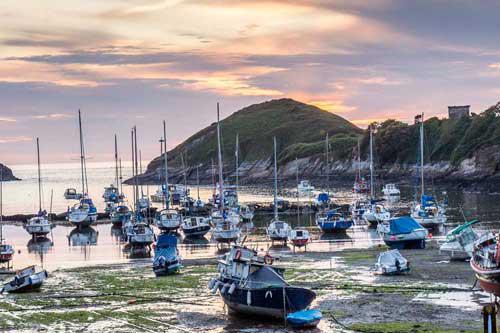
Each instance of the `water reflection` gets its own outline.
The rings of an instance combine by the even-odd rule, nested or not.
[[[337,242],[339,241],[352,242],[353,238],[348,233],[344,231],[345,232],[333,233],[322,233],[319,238],[322,241],[333,241]]]
[[[39,238],[30,239],[27,244],[27,248],[29,253],[45,254],[46,253],[53,247],[53,241],[46,237],[37,237]]]
[[[125,242],[125,235],[124,235],[122,227],[117,225],[118,226],[112,225],[110,231],[112,237],[117,243],[121,243]]]
[[[71,246],[80,246],[97,245],[98,233],[96,230],[91,227],[85,227],[83,228],[74,228],[70,233],[68,237],[68,244]]]

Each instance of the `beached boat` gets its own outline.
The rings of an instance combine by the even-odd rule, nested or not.
[[[209,287],[213,293],[219,292],[230,312],[285,319],[289,313],[306,310],[317,295],[309,289],[291,286],[285,281],[283,276],[284,270],[272,266],[273,258],[268,255],[260,257],[256,251],[240,246],[234,245],[230,252],[221,257],[218,266],[218,276],[210,280]]]
[[[267,234],[269,238],[272,242],[277,241],[287,242],[291,229],[288,224],[284,221],[279,219],[278,210],[277,184],[277,158],[276,137],[273,138],[274,148],[274,206],[273,204],[274,216],[270,222],[266,230]]]
[[[127,205],[123,204],[122,204],[115,206],[114,210],[111,212],[110,217],[111,223],[115,226],[120,226],[124,225],[127,221],[130,221],[132,217],[132,213],[130,209]]]
[[[445,242],[440,246],[440,253],[445,253],[449,255],[451,259],[458,260],[463,260],[471,258],[473,253],[475,241],[479,238],[477,234],[471,226],[479,222],[478,220],[472,220],[455,228],[447,233]]]
[[[362,219],[365,212],[370,205],[370,201],[366,199],[362,198],[356,200],[349,206],[350,213],[353,219]]]
[[[374,268],[376,274],[385,275],[398,275],[410,272],[410,267],[409,263],[400,253],[396,248],[392,250],[386,251],[379,254],[377,262]]]
[[[76,189],[72,188],[69,188],[65,190],[64,194],[64,198],[67,200],[80,200],[83,196],[83,194],[82,193],[78,193]]]
[[[315,219],[316,224],[320,229],[321,231],[326,233],[343,232],[352,227],[354,224],[353,220],[344,216],[345,215],[336,210],[329,210],[322,213],[317,213]]]
[[[223,219],[216,219],[212,218],[212,222],[214,226],[212,232],[212,237],[217,243],[226,244],[232,243],[237,241],[240,237],[241,233],[240,229],[235,225]]]
[[[181,225],[181,229],[186,237],[203,237],[209,232],[211,228],[210,223],[210,219],[206,217],[196,216],[190,217],[185,217]]]
[[[425,248],[425,240],[428,235],[428,231],[416,221],[416,220],[409,216],[403,216],[401,217],[394,217],[379,223],[377,227],[377,231],[381,236],[386,245],[387,245],[392,249],[397,249],[418,248],[422,249]]]
[[[297,215],[297,226],[291,230],[289,234],[289,238],[292,243],[294,247],[306,247],[310,240],[310,235],[307,229],[301,227],[300,214],[300,192],[301,191],[297,190],[297,210],[296,208]],[[299,178],[299,165],[296,158],[296,174],[297,188],[299,184],[298,180]]]
[[[170,232],[178,230],[181,224],[181,216],[177,210],[171,209],[164,209],[156,213],[154,221],[156,226],[162,231],[166,232]]]
[[[165,194],[164,187],[160,187],[155,193],[151,195],[151,201],[154,203],[165,203],[166,201],[166,196]]]
[[[122,199],[118,189],[115,185],[111,184],[109,184],[111,185],[104,188],[104,192],[102,196],[105,202],[118,202]]]
[[[155,239],[155,235],[153,230],[147,223],[140,221],[134,222],[132,224],[127,226],[126,231],[127,242],[133,247],[145,247],[151,245]]]
[[[239,207],[239,214],[241,218],[245,222],[251,221],[254,217],[254,211],[248,206],[244,204],[240,204]]]
[[[500,296],[500,254],[499,235],[493,232],[487,232],[479,237],[474,244],[473,254],[470,263],[472,268],[475,273],[481,289],[496,296]]]
[[[329,193],[325,192],[320,192],[316,198],[314,202],[317,206],[325,206],[330,204],[331,203],[331,199]]]
[[[297,187],[299,193],[304,194],[309,194],[313,192],[315,188],[316,187],[312,186],[308,180],[303,180],[301,181],[300,181]]]
[[[322,315],[320,311],[316,309],[309,309],[311,310],[306,310],[294,312],[287,315],[286,320],[287,324],[294,328],[300,329],[316,327],[319,323],[322,318]]]
[[[365,178],[361,176],[361,155],[360,142],[358,138],[357,147],[357,170],[355,179],[352,190],[355,193],[362,194],[370,192],[370,187],[368,183],[365,179]]]
[[[439,204],[433,196],[426,194],[425,188],[424,167],[424,116],[423,113],[415,117],[415,121],[420,122],[420,137],[419,146],[420,154],[419,158],[420,164],[419,168],[420,174],[420,200],[413,203],[411,216],[423,226],[427,228],[433,228],[441,226],[446,222],[447,218],[445,214],[446,212],[446,207]]]
[[[3,284],[3,287],[0,292],[2,293],[5,292],[11,293],[26,292],[37,290],[41,287],[44,281],[48,278],[48,274],[46,270],[44,270],[37,272],[34,265],[20,270],[16,272],[15,276],[12,280],[8,282]]]
[[[181,267],[181,263],[182,259],[177,248],[177,239],[174,235],[170,234],[160,234],[156,242],[154,249],[153,270],[156,276],[164,276],[172,274],[178,271]]]
[[[385,184],[382,190],[383,195],[387,197],[396,196],[400,196],[400,191],[395,184],[389,183],[390,184]]]
[[[374,226],[390,218],[391,217],[389,212],[385,209],[384,205],[380,204],[375,202],[377,201],[373,201],[372,204],[367,206],[364,210],[362,217],[369,225]]]

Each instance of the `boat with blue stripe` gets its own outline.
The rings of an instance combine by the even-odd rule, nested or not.
[[[344,232],[348,229],[352,227],[354,224],[353,220],[345,217],[343,213],[339,212],[337,208],[332,210],[329,210],[323,213],[318,213],[315,220],[317,225],[321,230],[323,232],[327,233],[340,232]]]

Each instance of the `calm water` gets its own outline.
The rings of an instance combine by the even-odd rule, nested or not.
[[[4,225],[4,235],[15,248],[16,252],[13,263],[15,268],[33,264],[42,265],[49,269],[90,264],[105,264],[125,262],[132,260],[125,251],[118,230],[114,231],[109,223],[95,226],[81,233],[70,226],[58,225],[49,238],[43,241],[33,242],[22,227],[13,225]],[[481,222],[477,229],[498,229],[500,217],[499,195],[458,192],[448,192],[449,200],[449,220],[444,230],[434,231],[434,235],[439,235],[463,220],[462,212],[469,218],[478,218]],[[33,213],[37,211],[37,190],[36,167],[27,165],[13,167],[14,173],[23,181],[4,183],[4,211],[6,215],[22,213]],[[64,212],[70,203],[63,198],[64,190],[68,187],[79,187],[79,165],[75,164],[44,165],[43,173],[45,194],[44,198],[45,208],[49,209],[50,191],[54,190],[53,212]],[[322,235],[316,230],[313,234],[313,243],[307,248],[311,251],[327,251],[336,249],[357,247],[361,248],[381,243],[375,232],[362,225],[357,225],[345,235],[340,236]],[[113,182],[114,174],[113,163],[89,163],[88,169],[89,191],[99,210],[103,211],[104,203],[102,198],[103,188]],[[205,239],[194,241],[179,236],[180,252],[184,258],[205,258],[212,257],[219,253],[216,246],[211,240],[209,233]],[[264,213],[255,217],[255,226],[262,229],[255,235],[250,235],[247,244],[263,249],[268,249],[271,244],[267,242],[262,231],[271,217],[270,213]],[[242,188],[239,199],[244,202],[272,202],[271,189]],[[414,197],[412,188],[403,188],[401,200],[385,203],[393,211],[404,211]],[[293,213],[283,216],[291,225],[314,226],[314,215],[304,214],[299,217]],[[349,203],[356,197],[346,188],[333,188],[335,202],[343,204]],[[212,189],[204,186],[200,191],[201,199],[206,200],[212,195]],[[271,248],[271,251],[287,254],[292,248]],[[124,170],[124,179],[132,173],[127,166]],[[124,186],[125,193],[130,196],[131,187]],[[157,188],[153,186],[148,189],[152,194]],[[440,196],[443,189],[434,191]],[[192,194],[196,196],[196,188],[192,188]],[[289,197],[290,202],[297,199]]]

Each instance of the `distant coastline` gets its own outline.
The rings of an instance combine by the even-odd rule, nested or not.
[[[1,163],[0,164],[0,171],[2,175],[2,180],[5,181],[17,181],[22,180],[15,176],[10,168],[5,165]]]

